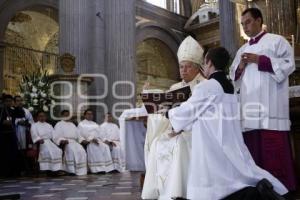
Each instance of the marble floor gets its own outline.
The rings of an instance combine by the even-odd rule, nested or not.
[[[141,193],[140,182],[140,172],[126,172],[122,173],[106,174],[101,175],[95,174],[91,174],[84,176],[69,176],[49,177],[41,175],[35,178],[29,177],[14,179],[0,179],[0,195],[7,195],[15,193],[19,193],[21,196],[21,200],[43,200],[41,199],[50,200],[140,200]],[[293,195],[296,200],[300,200],[300,187]]]
[[[140,178],[140,172],[126,172],[125,173],[121,173],[98,175],[91,174],[84,176],[66,176],[52,177],[24,178],[14,179],[16,180],[8,179],[0,179],[0,195],[7,195],[13,193],[19,193],[22,200],[37,200],[41,199],[52,200],[124,200],[136,200],[141,199]]]

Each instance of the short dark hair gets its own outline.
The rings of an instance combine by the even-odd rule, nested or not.
[[[93,113],[92,109],[87,109],[84,111],[84,115],[86,115],[87,112],[92,112]]]
[[[256,19],[261,18],[261,24],[263,24],[263,19],[262,12],[257,8],[249,8],[245,10],[244,10],[242,14],[242,16],[243,16],[248,13],[250,13],[253,18]]]
[[[3,94],[3,95],[2,99],[5,100],[9,99],[13,100],[13,96],[9,94]]]
[[[21,98],[21,99],[23,98],[19,95],[15,95],[17,96],[14,96],[14,100],[15,102],[17,98]]]
[[[37,118],[40,113],[44,113],[45,115],[45,112],[41,110],[37,110],[39,111],[35,112],[35,115]]]
[[[68,110],[62,110],[61,113],[61,115],[64,115],[66,113],[70,113],[70,111]]]
[[[206,61],[208,61],[210,60],[214,66],[216,70],[225,70],[225,69],[229,62],[230,58],[230,56],[227,50],[223,47],[219,47],[215,48],[209,49],[206,55]]]

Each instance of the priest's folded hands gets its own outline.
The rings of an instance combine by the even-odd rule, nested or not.
[[[65,145],[69,143],[68,140],[62,140],[61,142],[60,140],[60,145]]]
[[[99,141],[98,140],[94,138],[95,139],[92,139],[91,143],[92,142],[99,145]]]
[[[245,63],[258,63],[259,61],[259,55],[251,53],[243,53],[241,56],[241,61]]]
[[[174,137],[182,133],[184,131],[176,132],[174,131],[172,127],[172,131],[167,135],[170,137]]]
[[[117,146],[116,143],[112,142],[114,141],[105,140],[104,143],[110,146],[115,147]]]

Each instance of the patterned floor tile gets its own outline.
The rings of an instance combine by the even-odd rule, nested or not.
[[[135,172],[133,173],[124,173],[112,174],[98,175],[90,174],[86,176],[62,176],[57,178],[43,177],[35,178],[29,177],[16,180],[0,180],[0,194],[7,193],[20,193],[22,200],[42,199],[53,200],[129,200],[135,200],[140,199],[140,190],[139,181],[140,173]],[[24,192],[19,189],[27,190]]]
[[[131,189],[133,187],[130,186],[128,187],[115,187],[115,189]]]
[[[48,190],[53,191],[63,191],[68,189],[66,188],[51,188]]]
[[[53,194],[43,194],[41,195],[34,195],[33,198],[40,198],[51,197],[55,195]]]
[[[129,192],[116,192],[112,193],[112,195],[131,195],[133,193]]]
[[[97,192],[97,190],[79,190],[78,192],[80,193],[84,193]]]
[[[42,187],[40,186],[31,186],[30,187],[26,187],[24,188],[29,190],[32,189],[40,189]]]
[[[55,184],[55,182],[41,182],[40,185],[51,185]]]
[[[64,200],[88,200],[88,197],[69,197]]]
[[[33,181],[21,181],[18,183],[23,184],[30,184],[35,182]]]
[[[13,188],[20,187],[20,185],[6,185],[1,187],[5,188]]]
[[[104,185],[87,185],[88,188],[98,187],[102,187]]]
[[[62,184],[62,186],[76,186],[76,184],[69,184],[65,183],[67,184]]]

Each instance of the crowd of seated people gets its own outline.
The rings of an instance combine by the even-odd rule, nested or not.
[[[68,110],[61,111],[61,121],[56,122],[54,126],[48,122],[47,115],[44,111],[36,111],[33,116],[29,110],[23,107],[23,100],[21,96],[12,96],[7,94],[3,94],[1,99],[0,114],[0,157],[2,161],[0,168],[0,177],[18,177],[24,175],[28,175],[38,170],[44,172],[48,175],[85,175],[89,173],[123,172],[125,168],[125,164],[123,152],[121,152],[120,143],[119,129],[117,125],[113,123],[113,119],[111,114],[107,113],[105,117],[105,121],[100,125],[93,121],[94,118],[92,110],[88,109],[84,112],[84,118],[78,125],[73,121]]]

